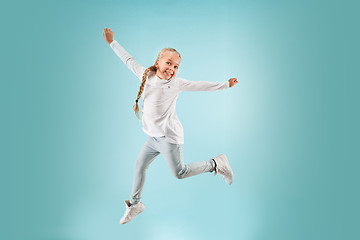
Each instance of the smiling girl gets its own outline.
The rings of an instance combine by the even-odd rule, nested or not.
[[[141,149],[135,164],[135,171],[132,192],[129,200],[125,200],[126,210],[124,215],[120,222],[122,224],[128,223],[137,215],[145,209],[144,203],[140,202],[141,195],[145,181],[146,171],[154,159],[160,154],[165,158],[172,173],[176,178],[181,179],[189,177],[203,173],[215,171],[215,176],[218,172],[223,178],[227,184],[231,184],[233,180],[233,173],[227,158],[224,154],[218,156],[207,161],[194,162],[190,164],[184,164],[183,155],[183,147],[184,141],[183,128],[176,114],[176,101],[181,91],[214,91],[221,90],[233,87],[238,82],[236,78],[232,78],[227,81],[222,83],[218,83],[203,81],[189,81],[176,76],[181,60],[181,55],[173,48],[163,48],[158,55],[154,65],[147,68],[142,66],[115,40],[113,40],[113,31],[107,27],[103,31],[103,37],[117,55],[126,65],[141,81],[140,87],[133,108],[137,116],[140,120],[138,102],[143,93],[142,110],[142,118],[143,130],[149,137]]]

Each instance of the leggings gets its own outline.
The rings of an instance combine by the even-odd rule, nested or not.
[[[211,172],[214,171],[215,165],[214,161],[211,160],[198,162],[194,162],[190,164],[184,164],[183,157],[183,144],[173,144],[166,141],[164,136],[162,137],[149,137],[142,148],[136,161],[135,166],[135,171],[133,184],[132,191],[130,199],[131,204],[136,204],[140,201],[141,195],[145,181],[146,171],[154,159],[161,153],[165,159],[171,171],[175,178],[181,179],[207,172]]]

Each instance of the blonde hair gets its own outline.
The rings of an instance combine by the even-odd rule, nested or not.
[[[150,72],[155,72],[156,75],[157,67],[154,65],[152,65],[145,70],[142,76],[142,80],[139,91],[138,92],[136,100],[134,105],[133,108],[138,119],[140,120],[138,102],[144,90],[145,84],[147,79]],[[168,51],[176,53],[181,59],[181,56],[179,52],[172,48],[163,48],[159,53],[156,61],[157,61],[162,58],[163,54]]]

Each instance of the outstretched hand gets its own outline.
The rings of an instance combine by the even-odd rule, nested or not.
[[[113,40],[113,33],[111,29],[107,28],[106,27],[103,31],[103,36],[106,42],[110,45]]]
[[[229,82],[229,86],[230,88],[237,84],[238,83],[237,78],[232,78],[228,80]]]

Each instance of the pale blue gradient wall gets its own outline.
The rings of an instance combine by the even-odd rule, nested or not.
[[[250,240],[357,239],[359,207],[358,173],[359,120],[358,75],[359,38],[357,10],[359,6],[351,1],[178,1],[109,1],[21,1],[2,4],[1,24],[2,34],[1,120],[2,206],[1,222],[4,239],[37,239],[62,240],[125,239],[239,239]],[[103,40],[102,31],[105,27],[112,28],[115,37],[143,66],[151,66],[162,47],[174,47],[183,55],[178,75],[189,80],[222,82],[236,76],[240,82],[235,88],[218,92],[181,93],[176,110],[185,130],[184,162],[206,160],[223,152],[229,156],[235,175],[235,182],[229,187],[218,177],[207,174],[183,180],[174,179],[161,155],[149,168],[143,197],[147,210],[128,225],[117,224],[124,211],[124,201],[130,194],[134,161],[146,138],[132,110],[140,83]]]

